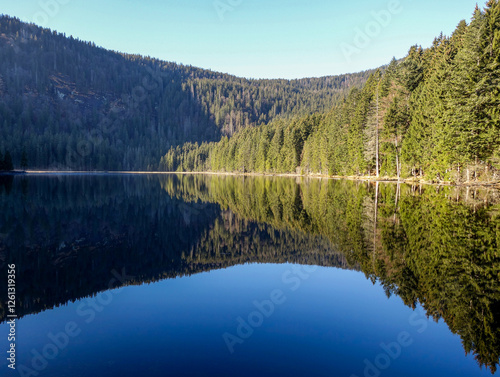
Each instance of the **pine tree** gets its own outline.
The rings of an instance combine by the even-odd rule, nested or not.
[[[423,55],[423,49],[419,46],[412,46],[409,51],[408,55],[403,64],[403,83],[407,90],[411,92],[416,89],[423,79],[423,73],[424,71],[422,59]]]
[[[4,161],[3,166],[4,164],[4,170],[9,171],[15,170],[14,169],[12,158],[10,152],[7,150],[5,154]]]
[[[26,170],[28,166],[28,160],[26,150],[23,149],[21,157],[20,165],[21,169]]]
[[[472,178],[468,167],[479,159],[487,158],[491,153],[491,140],[493,136],[484,112],[485,93],[481,85],[485,68],[484,46],[481,39],[485,37],[486,19],[484,14],[477,6],[472,19],[464,36],[463,46],[457,54],[455,61],[455,66],[451,78],[452,84],[450,93],[449,110],[446,116],[449,120],[452,131],[452,140],[456,153],[460,157],[461,163],[467,165],[467,182]]]
[[[281,160],[282,156],[281,152],[284,140],[283,130],[280,124],[278,124],[270,144],[267,161],[266,166],[266,170],[269,171],[277,172],[279,167],[279,161]]]
[[[264,172],[267,170],[266,167],[267,156],[270,143],[270,134],[267,126],[261,130],[261,134],[258,145],[257,149],[257,153],[255,165],[256,172]]]
[[[495,153],[500,153],[500,2],[497,0],[489,0],[485,11],[486,21],[486,26],[484,30],[483,43],[483,54],[485,62],[485,71],[482,79],[478,85],[479,99],[480,106],[484,108],[483,115],[484,123],[484,143],[486,143],[486,155],[482,158],[491,157]],[[498,165],[500,156],[496,155],[496,162]],[[486,165],[486,171],[488,171],[488,162]]]

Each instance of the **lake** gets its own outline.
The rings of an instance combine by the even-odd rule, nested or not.
[[[44,174],[0,177],[0,325],[1,375],[40,376],[365,376],[488,376],[496,372],[500,353],[500,192],[488,189],[405,185],[297,178],[213,176],[198,175]],[[15,263],[15,371],[8,369],[10,319],[7,293],[9,268]]]

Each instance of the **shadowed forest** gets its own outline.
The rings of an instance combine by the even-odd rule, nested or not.
[[[157,170],[160,158],[172,147],[188,142],[218,141],[223,136],[231,136],[243,128],[267,123],[272,119],[324,112],[343,99],[352,88],[361,87],[371,72],[295,80],[250,80],[208,70],[163,61],[149,57],[117,53],[54,31],[22,22],[18,19],[0,15],[0,140],[0,151],[9,151],[16,169],[22,164],[23,158],[30,169],[87,170]]]
[[[436,320],[443,318],[453,333],[460,335],[465,352],[472,352],[480,365],[496,370],[500,353],[500,290],[498,284],[500,273],[500,198],[498,192],[484,189],[420,186],[326,180],[171,175],[163,176],[84,175],[83,176],[2,177],[0,183],[0,267],[8,261],[19,265],[17,295],[19,315],[23,315],[48,309],[107,289],[114,270],[132,276],[124,285],[139,284],[247,263],[286,263],[309,264],[359,270],[374,283],[379,283],[388,296],[398,295],[405,305],[414,308],[419,304]]]

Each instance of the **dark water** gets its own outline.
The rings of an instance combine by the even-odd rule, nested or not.
[[[488,376],[497,369],[500,352],[500,194],[494,191],[335,181],[194,176],[44,175],[24,177],[0,177],[0,352],[0,375],[43,376]],[[7,264],[16,264],[16,371],[9,370],[8,366]]]

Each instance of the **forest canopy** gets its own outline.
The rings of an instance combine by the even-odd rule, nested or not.
[[[0,151],[8,151],[14,168],[77,170],[147,170],[318,174],[332,176],[369,176],[399,178],[416,178],[434,181],[468,182],[477,180],[496,181],[500,178],[500,6],[498,0],[489,0],[483,10],[476,6],[470,23],[461,20],[451,36],[439,35],[428,49],[413,45],[404,59],[391,61],[386,67],[354,74],[295,80],[252,80],[141,56],[117,53],[77,39],[6,16],[0,17]]]
[[[24,150],[31,169],[98,170],[156,170],[160,159],[171,147],[186,143],[218,141],[224,136],[228,137],[245,128],[267,123],[274,119],[325,112],[345,98],[351,88],[362,86],[371,72],[295,80],[250,80],[212,71],[135,55],[122,54],[97,47],[94,43],[86,42],[6,16],[0,16],[0,150],[10,150],[14,164],[18,168]]]
[[[469,24],[462,20],[451,36],[438,35],[430,48],[424,49],[420,46],[412,46],[407,56],[401,61],[392,60],[387,68],[372,73],[362,88],[353,88],[346,99],[334,105],[331,111],[285,119],[275,119],[265,125],[246,128],[218,142],[189,143],[171,148],[161,159],[159,169],[169,171],[200,171],[315,174],[345,176],[353,175],[406,178],[413,177],[436,181],[468,182],[474,180],[498,180],[500,176],[500,6],[499,0],[489,0],[484,11],[477,7]]]

